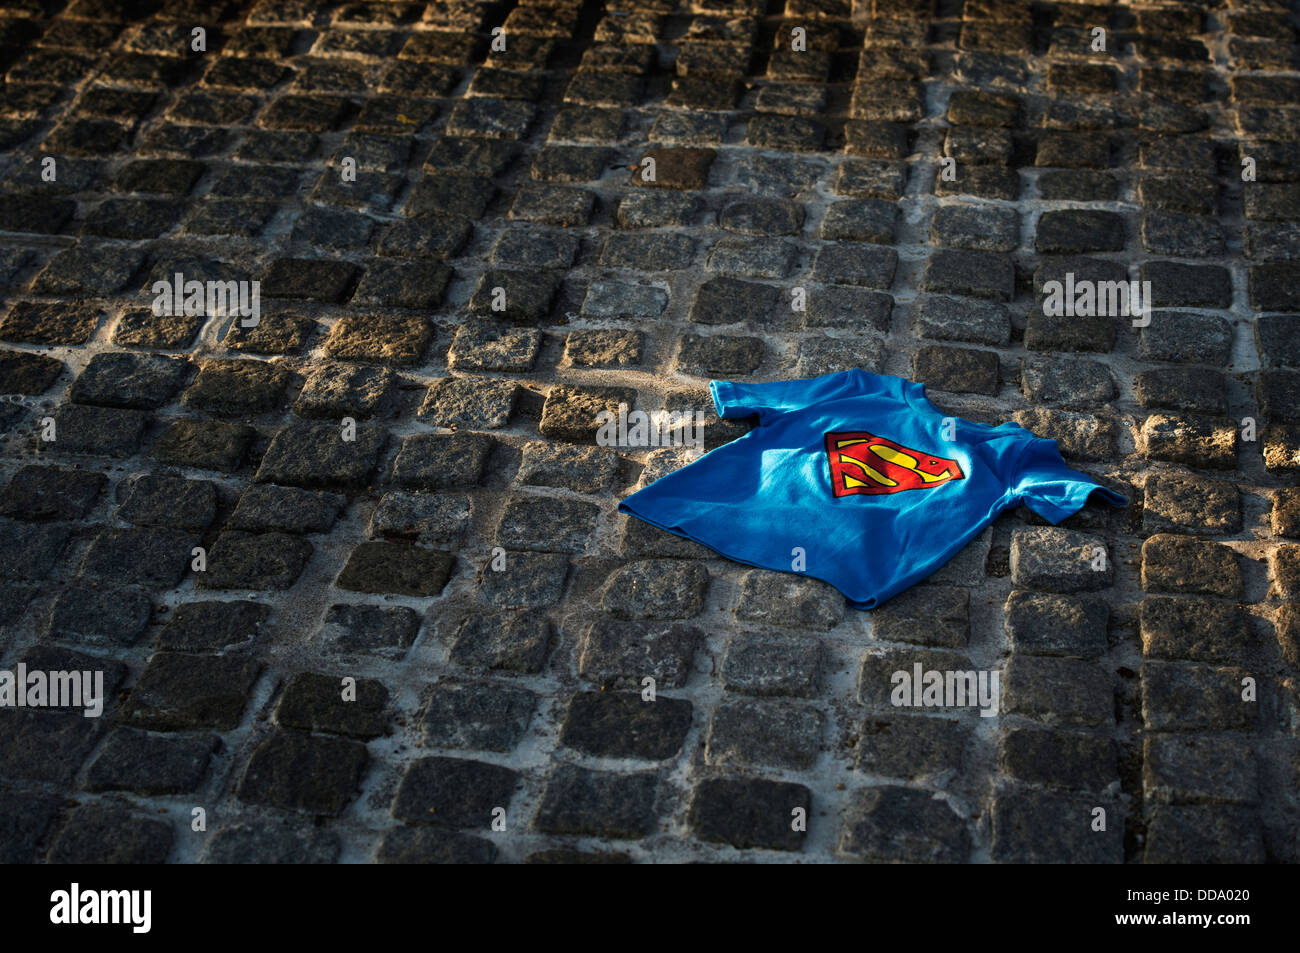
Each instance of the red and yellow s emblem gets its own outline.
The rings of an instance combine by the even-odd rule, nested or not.
[[[888,494],[908,490],[932,488],[950,481],[964,479],[965,475],[957,461],[940,457],[910,448],[864,431],[827,433],[825,437],[833,493],[835,497],[858,494],[873,495]]]

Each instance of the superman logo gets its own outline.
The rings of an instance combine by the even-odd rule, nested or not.
[[[894,493],[908,490],[932,488],[950,481],[964,479],[965,475],[957,461],[936,456],[863,431],[827,433],[825,437],[833,494],[838,497],[856,494],[877,495]]]

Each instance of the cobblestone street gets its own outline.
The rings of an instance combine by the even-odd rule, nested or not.
[[[34,699],[0,709],[0,862],[596,863],[600,862],[1245,863],[1300,861],[1300,77],[1296,1],[1107,4],[1018,0],[397,0],[0,0],[0,671],[102,673],[102,715]],[[750,567],[616,511],[628,494],[699,457],[691,447],[609,447],[596,439],[600,410],[702,412],[705,449],[742,437],[754,422],[716,417],[709,380],[782,381],[857,368],[921,382],[943,413],[1056,439],[1067,463],[1128,498],[1128,507],[1091,504],[1055,527],[1023,505],[1009,509],[930,579],[865,612],[817,578]],[[891,676],[912,670],[998,673],[998,709],[897,707]],[[1117,282],[1142,291],[1148,314],[1092,313],[1071,295]],[[212,309],[212,287],[247,290],[258,281],[260,313]],[[862,559],[907,561],[887,540],[862,540]]]

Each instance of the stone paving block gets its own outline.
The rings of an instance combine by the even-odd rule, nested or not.
[[[247,487],[241,494],[237,504],[225,524],[227,529],[255,532],[278,531],[289,533],[312,533],[329,531],[347,501],[341,494],[265,484],[255,484]]]
[[[1158,534],[1148,538],[1142,545],[1141,582],[1147,592],[1215,596],[1231,599],[1241,597],[1244,591],[1242,573],[1233,550],[1218,543],[1170,534]]]
[[[1222,731],[1252,727],[1257,717],[1257,703],[1245,700],[1242,681],[1248,674],[1243,669],[1226,666],[1216,667],[1192,662],[1151,660],[1144,663],[1142,669],[1142,714],[1149,731]]]
[[[625,412],[635,406],[636,392],[628,387],[580,387],[557,384],[550,389],[543,406],[539,430],[544,436],[576,443],[595,443],[600,429],[611,415],[616,419],[622,406]]]
[[[33,396],[43,393],[49,389],[65,368],[62,362],[47,356],[18,351],[6,350],[0,352],[0,389],[6,393]]]
[[[1202,369],[1184,368],[1167,368],[1157,371],[1144,371],[1134,377],[1134,395],[1143,407],[1189,412],[1199,414],[1223,414],[1227,407],[1225,382],[1222,376]]]
[[[806,308],[803,321],[808,329],[821,328],[870,329],[881,332],[888,332],[890,325],[890,317],[893,307],[893,300],[889,295],[860,288],[848,287],[826,286],[807,289]]]
[[[1244,655],[1252,641],[1249,624],[1245,615],[1232,603],[1196,597],[1180,598],[1149,596],[1140,605],[1140,624],[1145,657],[1183,659],[1210,662],[1230,662],[1238,660]]]
[[[1300,315],[1260,315],[1255,324],[1255,339],[1262,361],[1269,366],[1295,368],[1300,367],[1300,347],[1296,343],[1300,330]]]
[[[837,243],[823,246],[817,254],[812,273],[816,280],[833,284],[866,286],[877,289],[888,289],[893,282],[898,264],[898,253],[890,248]],[[922,290],[947,290],[928,286]],[[953,289],[953,293],[972,293]],[[935,285],[944,283],[938,281],[929,283]]]
[[[317,816],[336,816],[355,795],[368,761],[365,745],[353,740],[279,729],[259,745],[251,757],[237,788],[237,795],[241,801]]]
[[[252,428],[243,425],[217,421],[202,421],[181,419],[171,422],[155,441],[152,452],[153,456],[161,462],[170,465],[182,465],[225,472],[235,471],[243,461],[254,436]]]
[[[436,426],[449,427],[464,427],[468,429],[498,429],[507,425],[516,405],[519,394],[519,386],[511,381],[451,377],[432,383],[418,412]]]
[[[1004,711],[1038,719],[1049,725],[1108,726],[1114,721],[1114,690],[1110,674],[1096,662],[1065,658],[1014,656],[1007,662],[1004,683]]]
[[[1141,280],[1151,282],[1152,303],[1161,307],[1197,307],[1223,309],[1230,305],[1232,292],[1230,276],[1226,270],[1218,266],[1185,264],[1173,262],[1149,262],[1142,265],[1140,271]]]
[[[39,449],[47,452],[81,454],[118,458],[130,457],[140,448],[149,419],[147,414],[140,411],[73,404],[64,404],[52,415],[53,429],[43,431]],[[43,439],[46,433],[53,439]]]
[[[319,368],[309,375],[293,406],[294,411],[301,417],[323,419],[369,419],[383,414],[390,407],[397,380],[396,376],[387,368],[341,365],[331,365]]]
[[[1115,743],[1110,738],[1081,732],[1023,727],[1014,727],[1007,730],[999,740],[999,766],[1010,775],[1022,781],[1065,791],[1102,792],[1118,780],[1119,773]]]
[[[1280,370],[1261,371],[1256,382],[1256,394],[1261,413],[1265,420],[1290,424],[1300,423],[1300,413],[1297,409],[1297,400],[1300,396],[1300,372]]]
[[[1293,603],[1287,603],[1280,608],[1274,622],[1276,637],[1280,647],[1283,659],[1293,667],[1300,667],[1300,614]]]
[[[128,791],[143,795],[169,795],[190,793],[198,789],[207,773],[211,756],[220,744],[215,735],[200,735],[191,737],[158,735],[121,727],[109,736],[99,754],[87,770],[85,785],[89,791]]]
[[[194,655],[171,652],[159,652],[153,656],[130,693],[124,708],[125,720],[133,726],[160,731],[231,730],[237,726],[247,703],[247,696],[261,669],[260,664],[247,658]]]
[[[1013,650],[1033,655],[1065,656],[1084,659],[1100,658],[1107,649],[1107,627],[1110,613],[1106,604],[1098,599],[1017,589],[1010,593],[1004,607],[1004,625]]]
[[[425,319],[417,316],[403,317],[388,315],[362,315],[345,314],[332,328],[324,345],[327,355],[339,360],[375,363],[398,367],[408,367],[418,363],[433,337],[433,330]]]
[[[1039,437],[1056,440],[1063,457],[1086,461],[1105,461],[1113,458],[1117,451],[1119,426],[1114,416],[1089,414],[1045,408],[1018,412],[1011,416],[1013,420]]]
[[[562,744],[586,754],[601,757],[665,760],[679,754],[691,723],[692,707],[689,701],[664,697],[646,702],[639,693],[580,692],[571,698],[561,724],[560,739]]]
[[[264,604],[245,600],[205,601],[184,603],[176,608],[159,634],[157,642],[157,649],[186,653],[213,652],[249,645],[257,638],[258,630],[270,615],[270,607]]]
[[[827,584],[815,579],[800,579],[785,575],[776,576],[765,570],[752,570],[746,573],[742,581],[740,595],[735,611],[738,618],[751,623],[761,623],[807,629],[830,630],[844,617],[844,597]]]
[[[599,514],[599,508],[594,504],[578,501],[521,495],[507,502],[498,525],[497,537],[502,546],[544,552],[582,552],[587,540]]]
[[[1275,534],[1290,537],[1300,537],[1300,490],[1288,488],[1278,490],[1273,496],[1271,515],[1271,524]]]
[[[1178,472],[1153,472],[1148,478],[1144,489],[1143,526],[1148,532],[1166,532],[1214,535],[1233,535],[1241,529],[1241,514],[1238,490],[1232,483]]]
[[[6,577],[38,581],[46,578],[59,560],[70,538],[70,529],[65,525],[34,525],[5,520],[0,522],[0,573]]]
[[[478,483],[482,477],[493,445],[492,439],[484,435],[469,433],[448,434],[415,434],[404,439],[393,464],[392,481],[400,486],[423,491],[472,486]]]
[[[992,828],[991,859],[996,863],[1120,863],[1123,859],[1123,825],[1120,805],[1107,799],[1055,794],[1021,789],[1011,789],[996,796],[992,804]],[[1104,831],[1094,830],[1095,811],[1099,808],[1106,812],[1106,827]]]
[[[583,331],[573,331],[566,338],[565,357],[570,365],[588,367],[622,367],[638,365],[641,361],[642,351],[642,335],[638,332],[609,329],[594,329]],[[619,299],[610,314],[622,316],[625,308],[631,308],[633,312],[641,310],[656,312],[662,309],[662,304],[652,304],[647,307],[642,307],[634,296],[631,300],[619,290],[617,294]],[[584,309],[589,309],[593,302],[593,290],[589,289]],[[666,294],[661,301],[666,304]]]
[[[1142,424],[1141,439],[1145,454],[1151,459],[1188,465],[1203,469],[1231,470],[1237,467],[1236,457],[1238,432],[1236,423],[1230,419],[1195,415],[1151,414]]]
[[[514,771],[491,763],[447,757],[428,757],[414,761],[404,775],[393,802],[392,809],[394,817],[408,822],[465,830],[489,830],[496,810],[507,811],[520,776]]]
[[[1237,739],[1220,739],[1178,735],[1148,735],[1144,741],[1143,778],[1144,800],[1150,804],[1254,803],[1258,795],[1258,774],[1255,757],[1249,744]]]
[[[727,844],[741,850],[755,848],[790,851],[802,849],[804,833],[794,829],[793,820],[799,810],[805,817],[812,807],[811,791],[803,785],[760,779],[734,779],[712,778],[698,782],[692,794],[688,818],[691,829],[703,841]]]
[[[1292,545],[1282,545],[1272,551],[1269,560],[1269,573],[1271,580],[1270,596],[1288,602],[1295,600],[1300,594],[1300,546]]]
[[[900,684],[899,672],[911,678],[920,664],[921,671],[956,672],[974,671],[967,656],[950,651],[922,647],[918,648],[894,648],[869,652],[863,656],[859,670],[857,687],[859,700],[869,708],[896,711],[901,706],[896,703],[895,690]],[[978,699],[968,699],[970,705],[976,704]],[[910,701],[906,696],[902,701]]]
[[[406,607],[387,608],[380,606],[345,604],[335,604],[327,610],[320,638],[328,650],[336,654],[369,654],[384,657],[402,658],[415,639],[419,626],[419,617],[413,610]]]
[[[685,684],[701,639],[700,630],[679,624],[644,622],[621,623],[603,619],[592,623],[580,638],[576,653],[578,673],[582,678],[606,687],[642,687],[642,679],[652,677],[660,688],[679,688]]]
[[[627,620],[689,618],[698,614],[703,607],[708,578],[706,569],[697,563],[671,560],[645,560],[628,564],[612,574],[607,584],[601,604],[604,611],[615,618]]]
[[[303,423],[289,425],[277,431],[263,457],[254,480],[260,483],[276,483],[305,487],[337,486],[352,487],[364,484],[374,471],[379,452],[386,440],[383,432],[361,423],[356,426],[354,439],[345,439],[343,428],[330,424]]]
[[[7,791],[0,795],[0,843],[4,845],[0,858],[7,864],[27,864],[37,862],[37,853],[43,840],[55,822],[59,809],[59,800],[48,795]]]
[[[359,268],[347,262],[319,259],[276,259],[262,279],[262,294],[269,298],[304,299],[337,303],[345,301],[359,274]]]
[[[141,526],[164,526],[186,530],[203,531],[216,519],[217,507],[216,486],[209,481],[195,480],[149,474],[144,474],[130,480],[126,485],[126,497],[116,511],[117,518]]]
[[[142,252],[122,247],[84,248],[79,246],[61,251],[49,260],[33,281],[31,289],[34,293],[51,295],[96,296],[109,295],[123,290],[143,263]],[[60,343],[56,338],[73,337],[68,343],[84,343],[93,328],[93,320],[85,310],[79,314],[74,309],[71,326],[66,316],[51,328],[33,332],[40,338],[30,343]],[[8,340],[23,340],[13,336],[13,332],[37,316],[27,308],[18,314],[14,308],[8,315],[4,326],[0,326],[0,336]]]
[[[560,272],[538,269],[490,269],[482,275],[469,304],[472,314],[520,323],[541,323],[548,316],[562,279]]]
[[[355,546],[334,583],[338,588],[356,592],[385,593],[422,597],[436,596],[441,592],[451,574],[455,558],[444,552],[388,542],[366,542]]]
[[[102,353],[94,356],[72,385],[69,396],[74,402],[140,409],[155,409],[168,401],[178,387],[187,369],[187,362],[176,358],[130,353]]]
[[[969,638],[969,592],[962,588],[930,585],[910,589],[889,600],[872,614],[872,631],[874,638],[889,642],[900,642],[956,648],[965,646]]]
[[[792,770],[809,770],[820,755],[825,719],[821,712],[806,703],[780,699],[761,700],[727,696],[715,708],[709,725],[704,755],[706,763],[723,767],[775,766]]]
[[[1086,359],[1073,359],[1068,362],[1054,359],[1036,358],[1026,360],[1022,363],[1020,384],[1022,393],[1036,403],[1061,404],[1068,408],[1088,407],[1110,401],[1116,394],[1114,378],[1106,365]]]
[[[790,637],[757,633],[738,633],[729,640],[721,669],[724,688],[745,694],[814,697],[819,683],[823,661],[823,652],[820,643],[801,637]]]
[[[532,370],[541,344],[541,334],[536,329],[511,327],[493,321],[467,321],[457,331],[448,354],[449,366],[457,370],[488,370],[506,372]]]
[[[1010,259],[994,252],[943,249],[935,252],[927,261],[919,286],[921,291],[940,294],[959,295],[1003,301],[1009,301],[1014,296],[1014,268]]]
[[[186,349],[190,346],[206,319],[205,315],[169,315],[156,316],[148,309],[126,312],[119,321],[113,335],[113,343],[119,346],[129,346],[145,348]],[[239,328],[237,321],[233,327]]]
[[[536,695],[528,690],[487,681],[461,682],[444,680],[432,689],[421,715],[424,745],[438,748],[465,748],[507,752],[517,744],[528,727],[537,703]]]
[[[383,494],[370,516],[369,535],[392,540],[408,540],[431,547],[442,548],[454,547],[464,538],[470,519],[472,506],[466,496],[395,492]]]
[[[933,340],[948,341],[960,341],[978,344],[993,345],[1005,344],[1010,336],[1010,318],[1005,307],[992,303],[934,295],[923,295],[918,298],[912,312],[912,324],[918,336]]]
[[[948,805],[924,791],[897,786],[866,789],[858,794],[847,809],[837,849],[842,853],[864,861],[880,863],[960,863],[967,859],[971,838],[963,821]]]
[[[333,832],[321,830],[295,818],[284,818],[273,821],[239,822],[226,825],[214,833],[201,856],[201,861],[214,864],[331,864],[336,862],[341,851],[340,839]]]
[[[538,831],[557,834],[573,834],[616,839],[640,839],[650,834],[657,823],[659,815],[657,802],[659,783],[658,775],[651,771],[622,772],[618,773],[595,771],[568,764],[557,764],[547,778],[533,824]]]
[[[454,832],[423,828],[397,827],[387,833],[377,848],[374,859],[377,864],[487,864],[494,862],[498,852],[495,844],[484,838]]]
[[[297,581],[314,550],[313,545],[297,536],[278,532],[252,533],[230,530],[219,534],[209,556],[206,571],[197,576],[196,583],[200,588],[221,589],[280,590],[290,588]]]
[[[614,478],[618,463],[617,453],[607,448],[564,446],[537,441],[526,444],[517,478],[524,485],[558,487],[581,493],[593,493],[607,487]]]
[[[221,416],[236,417],[247,417],[270,412],[279,408],[291,379],[290,371],[268,362],[253,360],[211,360],[204,364],[195,380],[185,391],[182,398],[187,407]]]
[[[10,583],[3,581],[0,585],[0,624],[9,625],[20,620],[28,604],[37,591],[33,587]]]
[[[505,552],[500,562],[491,559],[479,575],[479,594],[485,601],[498,606],[524,606],[533,607],[553,604],[559,600],[563,592],[569,564],[568,557],[560,553]]]
[[[1190,805],[1186,806],[1161,806],[1154,810],[1147,826],[1147,845],[1144,857],[1146,863],[1253,864],[1265,860],[1265,849],[1258,815],[1250,809],[1220,806]]]
[[[165,862],[172,849],[175,836],[172,825],[161,819],[145,816],[125,806],[111,804],[85,803],[75,808],[62,828],[52,841],[47,858],[49,863],[60,864],[108,863],[113,864],[160,864]]]
[[[1263,453],[1265,467],[1270,471],[1288,471],[1300,468],[1300,427],[1294,426],[1271,425],[1265,429]]]
[[[1068,254],[1099,251],[1117,251],[1123,249],[1125,242],[1125,221],[1119,213],[1096,210],[1059,210],[1044,212],[1039,218],[1035,238],[1036,251],[1046,254]]]
[[[887,718],[867,717],[857,736],[855,763],[859,770],[869,774],[906,779],[942,776],[960,771],[971,736],[970,727],[952,719],[928,717],[895,716]]]
[[[460,626],[449,654],[450,661],[473,671],[497,671],[519,673],[538,673],[544,666],[551,646],[552,634],[550,621],[525,612],[473,616]]]
[[[1010,252],[1019,245],[1019,225],[1018,218],[1014,211],[1006,209],[957,206],[942,206],[936,210],[931,227],[932,237],[941,244],[957,248],[998,252]]]
[[[915,355],[913,365],[913,378],[937,389],[959,392],[969,392],[993,395],[999,390],[999,364],[996,352],[931,345],[919,348]]]
[[[1054,527],[1039,527],[1015,531],[1012,536],[1011,551],[1011,571],[1013,580],[1017,586],[1060,592],[1094,591],[1112,585],[1114,570],[1105,541],[1099,537]]]
[[[18,470],[0,494],[0,515],[16,519],[34,521],[79,519],[87,515],[106,485],[107,479],[103,474],[57,467],[29,465]]]
[[[144,632],[153,610],[152,602],[146,593],[133,589],[102,590],[82,588],[71,588],[59,593],[52,605],[44,633],[45,637],[78,643],[127,645],[135,642]]]
[[[883,342],[873,337],[863,337],[855,340],[846,341],[826,338],[801,340],[799,346],[796,368],[799,377],[808,378],[858,368],[875,373],[884,365],[885,353]]]
[[[100,532],[91,542],[82,560],[80,568],[82,576],[113,584],[135,584],[154,589],[164,589],[177,585],[190,570],[194,547],[199,546],[199,538],[184,531],[165,528],[108,528]]]

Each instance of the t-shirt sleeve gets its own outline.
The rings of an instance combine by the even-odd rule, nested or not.
[[[1081,509],[1093,493],[1112,505],[1123,506],[1129,502],[1124,496],[1100,485],[1086,474],[1070,469],[1062,458],[1056,440],[1031,438],[1019,463],[1018,473],[1013,477],[1014,495],[1036,513],[1055,525]]]
[[[758,414],[761,424],[776,415],[810,406],[828,400],[852,396],[890,395],[899,396],[895,391],[899,379],[854,369],[815,378],[752,384],[727,381],[710,381],[710,389],[719,418],[735,418]]]

